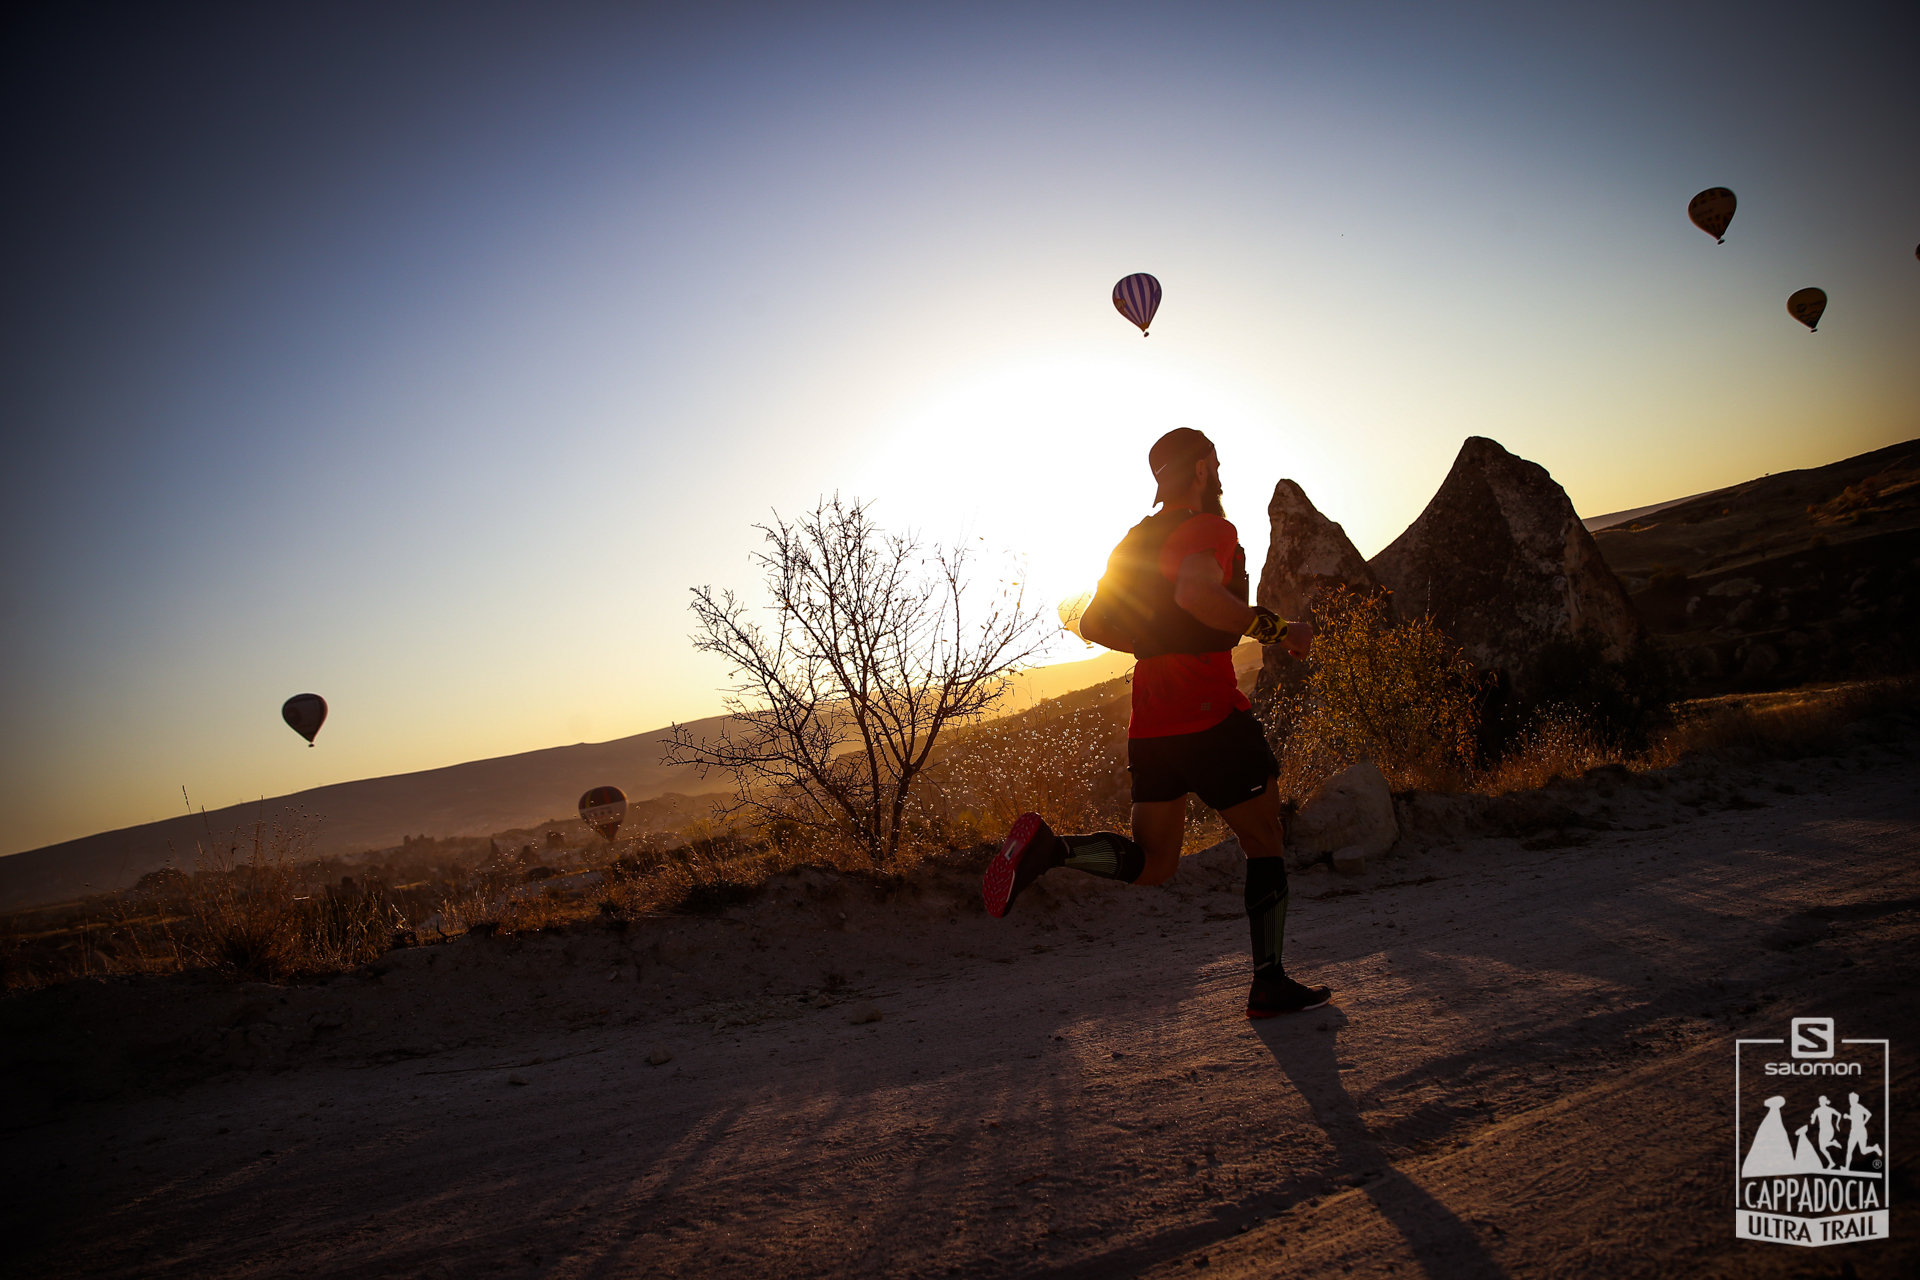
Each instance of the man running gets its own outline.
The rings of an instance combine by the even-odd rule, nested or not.
[[[1282,951],[1288,891],[1277,790],[1278,764],[1238,685],[1230,654],[1243,636],[1284,645],[1296,659],[1306,656],[1314,631],[1308,622],[1286,623],[1264,607],[1249,606],[1245,555],[1220,503],[1219,461],[1212,443],[1199,431],[1181,427],[1160,438],[1148,453],[1160,510],[1134,527],[1116,548],[1079,628],[1084,639],[1134,656],[1127,764],[1132,778],[1131,837],[1110,831],[1057,836],[1037,813],[1019,816],[986,872],[983,889],[988,914],[1003,917],[1019,893],[1054,866],[1130,883],[1157,886],[1178,869],[1189,792],[1217,810],[1238,838],[1248,860],[1244,900],[1250,926],[1254,973],[1245,1016],[1255,1019],[1320,1007],[1330,1001],[1330,988],[1305,986],[1284,973]]]
[[[1884,1155],[1881,1146],[1867,1143],[1869,1121],[1873,1114],[1860,1102],[1859,1093],[1849,1093],[1850,1106],[1844,1117],[1849,1121],[1848,1138],[1844,1157],[1841,1167],[1850,1171],[1856,1150],[1863,1155]]]

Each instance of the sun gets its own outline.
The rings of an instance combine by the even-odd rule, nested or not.
[[[1254,406],[1205,369],[1096,353],[1069,353],[998,365],[926,390],[869,434],[854,485],[860,497],[873,501],[875,518],[886,528],[910,526],[935,541],[965,543],[1004,564],[1009,556],[1030,599],[1048,610],[1095,585],[1111,550],[1131,525],[1152,512],[1153,485],[1145,458],[1152,442],[1173,427],[1196,427],[1213,439],[1222,459],[1229,516],[1235,516],[1252,565],[1258,566],[1267,540],[1264,510],[1280,460],[1299,433],[1274,414]]]

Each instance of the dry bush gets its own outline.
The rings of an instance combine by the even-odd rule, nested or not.
[[[1016,816],[1026,811],[1040,812],[1057,830],[1088,830],[1126,823],[1131,800],[1124,759],[1128,705],[1124,681],[1116,681],[1045,703],[1031,710],[955,732],[948,750],[930,771],[918,815],[927,834],[949,848],[998,841]]]
[[[1474,758],[1479,682],[1465,653],[1425,617],[1391,623],[1384,596],[1337,588],[1319,600],[1321,621],[1308,662],[1308,674],[1298,694],[1280,699],[1271,711],[1280,728],[1281,794],[1302,799],[1327,778],[1361,760],[1372,759],[1394,788],[1457,789],[1471,772]]]
[[[862,845],[873,868],[892,869],[909,832],[920,778],[944,733],[984,713],[1005,690],[1004,675],[1026,660],[1041,644],[1041,615],[1026,604],[1018,582],[1003,582],[983,600],[970,594],[967,549],[923,546],[914,535],[887,535],[870,521],[865,505],[835,496],[796,520],[761,525],[769,549],[757,555],[770,602],[768,626],[761,626],[734,592],[695,588],[696,648],[725,657],[737,680],[723,699],[735,727],[701,741],[678,727],[668,745],[667,762],[720,770],[734,781],[737,795],[729,812],[757,821],[802,826]]]

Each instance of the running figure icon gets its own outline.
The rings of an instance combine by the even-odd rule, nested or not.
[[[1835,1162],[1827,1153],[1829,1149],[1840,1145],[1835,1132],[1841,1113],[1832,1107],[1828,1098],[1822,1094],[1819,1099],[1819,1104],[1810,1115],[1810,1122],[1817,1127],[1818,1137],[1817,1150],[1824,1168],[1831,1169]]]
[[[1849,1093],[1850,1105],[1846,1114],[1849,1125],[1847,1145],[1842,1167],[1850,1171],[1855,1150],[1864,1155],[1883,1155],[1882,1147],[1867,1143],[1868,1132],[1867,1125],[1873,1114],[1860,1102],[1858,1093]]]

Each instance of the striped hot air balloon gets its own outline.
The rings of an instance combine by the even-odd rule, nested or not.
[[[1121,315],[1141,329],[1144,337],[1160,303],[1162,295],[1161,285],[1154,276],[1144,273],[1137,273],[1123,278],[1115,285],[1112,296],[1114,305]]]

